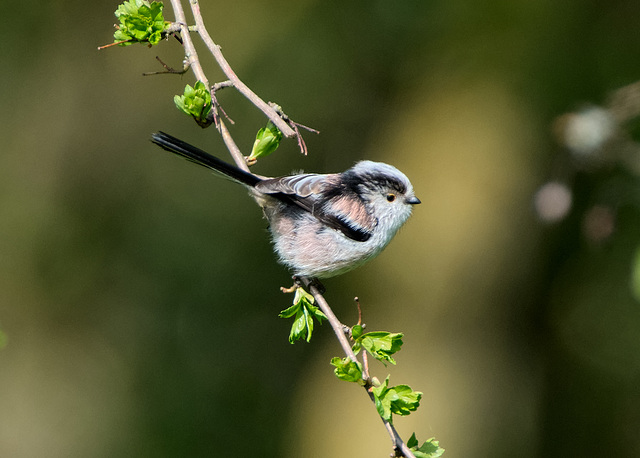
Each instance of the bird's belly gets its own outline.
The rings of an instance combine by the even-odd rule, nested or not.
[[[272,230],[275,249],[282,263],[289,267],[295,275],[308,277],[327,278],[349,271],[363,264],[380,252],[383,247],[376,243],[375,236],[364,242],[359,242],[348,238],[342,232],[326,227],[314,219],[313,225],[308,220],[303,224],[286,223],[277,228],[272,226]],[[277,233],[273,229],[278,229]]]

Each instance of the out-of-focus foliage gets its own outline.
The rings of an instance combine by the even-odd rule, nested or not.
[[[636,254],[633,260],[632,272],[631,279],[631,286],[634,297],[636,301],[640,302],[640,248],[636,250]]]

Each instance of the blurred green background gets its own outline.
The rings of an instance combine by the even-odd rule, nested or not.
[[[363,157],[392,163],[409,175],[423,204],[385,252],[366,267],[327,282],[327,298],[344,323],[358,320],[352,297],[359,295],[369,329],[405,332],[405,344],[396,367],[373,366],[374,374],[425,392],[420,410],[395,422],[404,439],[415,430],[421,440],[435,435],[450,457],[640,457],[640,304],[633,296],[634,257],[640,243],[640,195],[633,122],[624,125],[607,157],[576,158],[553,136],[558,117],[590,103],[605,106],[611,92],[640,79],[640,5],[633,1],[328,1],[201,2],[205,23],[239,76],[264,99],[278,102],[294,120],[320,130],[322,135],[305,134],[311,155],[302,157],[292,140],[254,168],[259,174],[272,175],[298,170],[339,172]],[[5,9],[0,50],[3,65],[0,122],[0,328],[9,340],[0,353],[0,457],[169,457],[250,456],[273,457],[389,457],[390,442],[369,400],[358,387],[335,380],[328,360],[341,353],[328,325],[318,328],[311,343],[288,344],[289,323],[276,317],[292,300],[277,289],[290,283],[289,274],[275,262],[260,212],[241,188],[160,150],[149,142],[149,133],[162,129],[225,157],[226,153],[214,130],[202,130],[174,107],[173,96],[194,82],[192,74],[143,77],[142,72],[160,70],[155,55],[179,68],[183,53],[175,40],[154,47],[95,49],[111,41],[116,2],[22,0]],[[219,99],[235,124],[232,133],[246,154],[265,119],[238,94],[225,89]],[[574,202],[565,217],[543,224],[535,211],[534,196],[541,185],[554,179],[565,184]],[[212,82],[224,79],[202,47],[201,57]]]

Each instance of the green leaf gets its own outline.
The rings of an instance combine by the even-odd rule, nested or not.
[[[146,0],[130,0],[122,3],[117,9],[114,14],[118,18],[119,22],[118,28],[114,34],[114,42],[118,43],[122,46],[127,46],[136,43],[147,43],[153,45],[157,44],[162,38],[162,33],[169,24],[164,18],[162,13],[163,7],[163,3],[154,1],[150,3]]]
[[[354,340],[356,340],[360,338],[362,336],[363,332],[363,327],[360,325],[354,325],[351,329],[351,335]]]
[[[317,306],[313,305],[315,300],[312,295],[305,291],[303,288],[299,287],[296,290],[292,306],[280,312],[279,317],[284,318],[290,318],[295,316],[291,329],[289,337],[289,342],[293,344],[298,340],[303,339],[309,342],[312,335],[314,324],[314,319],[320,321],[327,318],[324,314]]]
[[[311,337],[313,330],[314,323],[313,322],[313,317],[311,313],[310,314],[309,309],[310,308],[302,306],[304,321],[304,325],[306,328],[306,338],[307,342],[310,342]]]
[[[400,385],[393,387],[388,387],[389,379],[388,375],[386,379],[381,385],[372,388],[376,405],[378,412],[382,418],[390,422],[392,421],[392,414],[404,416],[408,415],[419,407],[419,403],[422,396],[422,392],[413,391],[408,385]]]
[[[389,393],[392,393],[391,398],[391,412],[403,416],[409,415],[410,413],[418,408],[423,393],[418,391],[414,391],[407,385],[399,385],[389,389]]]
[[[260,129],[257,134],[254,143],[251,154],[248,158],[248,163],[255,163],[258,158],[267,156],[275,151],[278,147],[283,136],[279,129],[269,120],[266,127]]]
[[[305,319],[304,313],[301,308],[296,314],[296,317],[290,331],[289,341],[292,345],[296,341],[301,339],[305,339],[309,341],[312,329],[308,329],[306,320]]]
[[[416,437],[414,432],[411,437],[407,443],[407,445],[411,450],[414,454],[416,458],[438,458],[443,455],[445,450],[439,446],[439,442],[433,437],[424,442],[422,446],[418,447],[418,441]]]
[[[409,448],[413,448],[418,446],[419,443],[414,432],[410,438],[406,443]]]
[[[295,289],[294,301],[293,299],[294,304],[299,303],[305,303],[310,305],[314,303],[315,299],[312,294],[308,293],[304,288],[300,287],[299,287]]]
[[[374,397],[376,408],[379,414],[383,419],[391,422],[392,421],[391,417],[390,400],[385,398],[388,388],[389,377],[388,375],[383,384],[376,386],[372,387],[371,390],[374,395]]]
[[[359,351],[361,347],[365,348],[373,357],[383,362],[388,362],[395,365],[396,361],[390,356],[400,350],[403,343],[402,339],[403,335],[402,333],[393,333],[381,331],[366,333],[357,338],[353,337],[356,341],[354,345],[354,351]]]
[[[200,126],[205,127],[211,123],[208,117],[212,109],[212,104],[211,95],[205,84],[198,80],[192,88],[188,83],[185,87],[183,95],[178,95],[174,96],[174,102],[178,109],[188,115],[192,116]]]
[[[294,303],[293,305],[286,309],[280,312],[279,317],[282,318],[289,318],[295,315],[300,308],[301,307],[299,303]]]
[[[337,377],[341,380],[363,384],[362,370],[362,364],[354,361],[347,357],[343,358],[333,357],[330,363],[335,367],[334,372]]]

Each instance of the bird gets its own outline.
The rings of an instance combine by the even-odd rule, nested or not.
[[[358,267],[375,257],[384,249],[411,215],[413,206],[422,202],[416,197],[411,181],[398,169],[386,163],[363,160],[341,173],[320,174],[302,173],[272,178],[260,176],[243,170],[162,131],[152,134],[151,141],[166,150],[227,177],[245,186],[261,208],[269,224],[273,245],[279,261],[289,269],[295,278],[324,279],[340,275]]]

